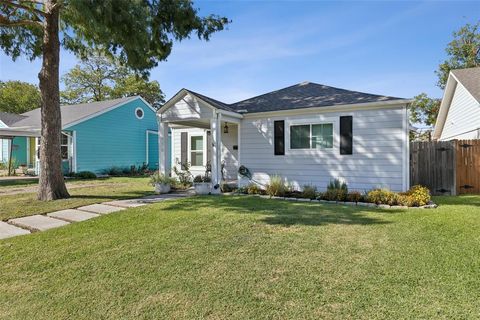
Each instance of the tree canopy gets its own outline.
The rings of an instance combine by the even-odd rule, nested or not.
[[[0,0],[0,48],[14,60],[22,55],[30,59],[42,57],[42,67],[38,75],[41,94],[41,130],[39,187],[37,197],[42,200],[51,200],[68,197],[69,195],[64,183],[60,153],[61,119],[59,80],[60,46],[84,58],[91,52],[92,48],[101,48],[101,53],[140,74],[147,75],[151,69],[167,58],[171,52],[174,42],[187,38],[194,33],[199,39],[208,40],[213,33],[224,29],[225,25],[229,22],[227,18],[214,15],[201,16],[190,0],[10,0]]]
[[[0,81],[0,111],[19,114],[41,107],[41,96],[38,87],[30,83],[19,81]]]
[[[81,60],[80,63],[73,68],[62,77],[65,88],[61,93],[61,99],[62,103],[71,104],[82,103],[130,96],[139,95],[152,105],[158,105],[164,102],[164,96],[157,81],[149,81],[148,76],[137,74],[132,70],[119,64],[111,59],[98,54],[94,54],[85,59]]]
[[[453,40],[447,45],[446,52],[448,57],[444,62],[440,64],[436,73],[438,77],[438,81],[437,85],[444,90],[450,70],[454,69],[458,69],[476,67],[480,66],[480,21],[475,24],[467,24],[453,33]]]
[[[480,22],[473,24],[467,24],[453,33],[453,39],[446,47],[447,58],[444,62],[440,64],[436,73],[438,77],[437,86],[444,90],[451,69],[456,69],[467,68],[480,66]],[[441,99],[428,97],[427,93],[422,93],[414,97],[414,101],[410,106],[410,122],[429,127],[434,127],[440,107]],[[420,135],[416,135],[416,138],[423,139],[430,138],[430,129],[427,132]]]

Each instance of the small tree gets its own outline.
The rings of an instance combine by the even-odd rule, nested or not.
[[[476,67],[480,66],[480,21],[475,24],[467,24],[453,33],[453,40],[447,45],[446,52],[449,58],[442,63],[441,63],[436,73],[438,77],[437,85],[442,89],[444,89],[447,81],[450,70],[456,69]]]
[[[225,18],[214,15],[200,17],[190,0],[142,0],[138,1],[120,0],[113,1],[95,0],[0,0],[0,48],[14,60],[22,54],[31,59],[42,57],[42,67],[39,74],[39,83],[42,98],[41,119],[40,173],[38,199],[45,200],[69,197],[62,175],[60,148],[61,126],[59,79],[60,45],[84,58],[94,48],[99,48],[104,55],[114,58],[134,71],[145,74],[171,53],[173,42],[188,38],[193,31],[201,39],[208,40],[211,34],[222,29],[229,21]]]
[[[19,114],[41,107],[41,96],[38,87],[29,83],[18,81],[5,81],[7,82],[0,81],[0,111]]]

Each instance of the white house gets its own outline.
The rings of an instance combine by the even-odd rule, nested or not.
[[[475,139],[480,139],[480,67],[475,68],[461,69],[451,71],[448,78],[436,123],[433,135],[434,140]]]
[[[331,179],[339,178],[346,181],[350,189],[362,191],[382,186],[395,191],[403,191],[409,188],[408,117],[407,106],[410,100],[351,91],[309,82],[305,82],[232,104],[227,104],[186,89],[181,90],[158,111],[159,128],[160,170],[166,174],[170,173],[167,163],[179,167],[181,163],[190,162],[192,174],[204,174],[207,166],[211,168],[213,185],[218,186],[222,179],[238,181],[240,186],[250,183],[268,184],[270,175],[280,175],[300,190],[305,185],[316,185],[319,190],[324,190]],[[167,142],[169,128],[172,134],[172,153],[168,152]],[[247,168],[251,176],[238,174],[240,166]]]

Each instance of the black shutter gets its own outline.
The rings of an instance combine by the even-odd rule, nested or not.
[[[186,132],[181,132],[181,164],[183,165],[187,163],[188,161],[187,148],[188,150],[188,133]]]
[[[206,147],[207,149],[207,165],[211,165],[211,160],[212,154],[211,156],[212,148],[212,140],[211,131],[207,131]]]
[[[279,121],[274,121],[274,155],[284,155],[285,153],[285,139],[284,120],[277,120]]]
[[[351,116],[341,116],[340,119],[340,154],[343,155],[350,155],[352,154],[353,146],[353,136],[352,132],[353,128],[353,117]]]

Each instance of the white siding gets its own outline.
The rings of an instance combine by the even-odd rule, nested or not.
[[[0,162],[8,161],[8,140],[4,139],[0,139]],[[0,122],[0,128],[8,128],[1,120]]]
[[[212,118],[213,112],[211,108],[207,106],[197,99],[187,94],[184,98],[168,109],[162,114],[162,119],[171,121],[180,120],[206,119]]]
[[[222,156],[221,160],[225,162],[225,179],[230,180],[237,180],[238,162],[238,150],[233,149],[234,145],[238,145],[238,126],[229,122],[228,127],[228,133],[224,133],[223,130],[224,122],[222,128],[221,138],[222,144]]]
[[[222,160],[225,160],[225,178],[229,180],[237,180],[238,160],[238,150],[233,150],[233,146],[237,144],[237,140],[238,128],[235,124],[229,123],[229,131],[227,134],[223,133],[223,124],[221,133],[222,139]],[[211,150],[211,146],[207,146],[206,143],[207,136],[206,135],[207,129],[193,128],[176,128],[172,130],[172,166],[176,165],[178,169],[180,169],[181,151],[181,132],[188,132],[188,140],[190,140],[190,136],[195,135],[204,135],[204,163],[212,159],[206,159],[207,155],[206,151],[207,147]],[[191,172],[194,176],[205,174],[205,167],[192,167]]]
[[[439,140],[468,139],[476,139],[480,138],[480,103],[474,99],[461,83],[458,83],[455,90],[441,135]]]
[[[320,191],[325,189],[330,179],[339,178],[347,182],[349,189],[363,191],[378,187],[384,187],[396,191],[404,191],[408,178],[407,154],[406,113],[405,106],[392,109],[358,110],[354,112],[341,112],[323,113],[282,117],[250,118],[243,119],[241,125],[241,143],[240,148],[241,164],[247,167],[253,175],[253,181],[261,185],[268,183],[270,174],[278,174],[284,177],[298,189],[307,184],[316,185]],[[293,124],[311,123],[330,122],[334,124],[334,148],[329,150],[290,150],[289,126]],[[353,155],[339,155],[339,117],[343,115],[353,115]],[[285,120],[285,156],[274,156],[273,137],[273,124],[275,120]],[[248,183],[247,179],[242,179],[239,184],[244,185]]]

